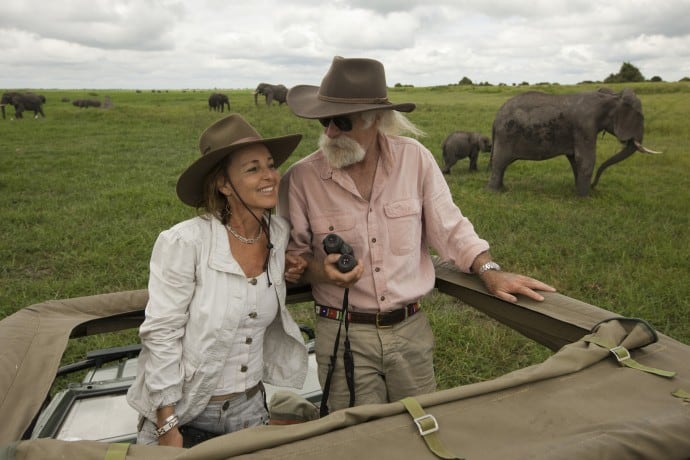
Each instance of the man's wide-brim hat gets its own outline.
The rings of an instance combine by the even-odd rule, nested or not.
[[[200,137],[199,148],[202,156],[186,169],[178,179],[176,190],[179,198],[186,204],[196,207],[201,205],[204,200],[204,184],[207,176],[219,162],[223,161],[230,154],[242,148],[257,144],[264,144],[272,155],[276,167],[280,166],[296,148],[302,138],[302,134],[296,134],[273,138],[264,138],[245,120],[238,114],[232,114],[219,120],[206,129]]]
[[[405,103],[393,104],[388,99],[385,71],[381,62],[372,59],[360,58],[344,58],[337,55],[333,60],[330,68],[319,86],[299,85],[290,89],[287,96],[287,103],[291,110],[298,116],[311,119],[331,117],[356,113],[377,109],[387,109],[410,113],[416,106],[412,103]]]

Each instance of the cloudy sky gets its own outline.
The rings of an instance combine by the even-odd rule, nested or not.
[[[2,0],[0,19],[0,90],[12,88],[178,89],[195,88],[254,88],[259,81],[293,84],[318,84],[334,56],[376,58],[385,64],[389,86],[399,83],[426,86],[456,83],[465,75],[476,83],[556,82],[567,85],[586,80],[602,80],[627,61],[638,67],[646,79],[657,75],[667,82],[690,76],[690,0],[538,0],[521,2],[501,0],[171,0]]]

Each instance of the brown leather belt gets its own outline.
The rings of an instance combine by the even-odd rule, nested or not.
[[[258,384],[243,392],[230,393],[230,394],[212,396],[209,401],[228,401],[233,400],[243,395],[247,395],[247,399],[251,399],[259,390],[263,389],[263,383],[259,382]]]
[[[372,313],[356,312],[348,311],[348,320],[353,323],[374,324],[378,328],[392,327],[394,325],[401,322],[420,311],[421,307],[417,301],[416,303],[409,304],[402,308],[388,312]],[[323,305],[315,304],[315,310],[316,314],[322,317],[336,320],[340,320],[342,316],[342,310]]]

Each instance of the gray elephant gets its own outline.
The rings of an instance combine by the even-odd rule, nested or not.
[[[276,85],[265,83],[260,83],[255,90],[254,95],[255,105],[258,105],[258,96],[261,95],[265,96],[265,100],[266,104],[270,106],[274,100],[278,102],[279,106],[286,102],[287,95],[288,91],[287,87],[281,84]]]
[[[225,105],[230,112],[230,105],[228,96],[222,93],[212,93],[209,97],[208,102],[209,110],[224,112]]]
[[[13,105],[15,109],[15,118],[19,119],[23,117],[23,112],[29,110],[34,112],[34,118],[38,118],[38,115],[45,117],[42,107],[46,100],[44,96],[32,93],[10,92],[5,92],[0,98],[0,105],[3,119],[6,119],[5,105]]]
[[[477,171],[477,161],[479,156],[479,152],[491,152],[491,141],[489,137],[477,132],[455,131],[448,135],[442,144],[442,152],[444,163],[442,170],[443,174],[450,174],[451,167],[460,159],[469,158],[469,171]]]
[[[576,191],[579,196],[587,196],[590,191],[590,184],[595,165],[597,134],[603,131],[615,135],[623,145],[622,149],[599,167],[591,188],[596,185],[603,171],[610,166],[625,159],[637,151],[648,153],[660,153],[645,148],[642,144],[644,128],[644,119],[641,102],[630,88],[617,93],[605,88],[595,91],[564,95],[554,95],[533,91],[511,98],[498,111],[493,124],[491,164],[491,175],[487,185],[488,189],[497,191],[504,189],[503,180],[505,169],[517,159],[544,160],[563,154],[568,158],[575,177]]]
[[[95,99],[77,99],[72,102],[74,106],[82,108],[97,107],[101,107],[101,103],[99,100]]]

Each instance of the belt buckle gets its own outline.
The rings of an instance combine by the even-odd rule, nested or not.
[[[380,322],[381,312],[377,313],[376,314],[375,324],[377,329],[386,329],[391,328],[394,326],[392,324],[386,325],[380,324]]]

